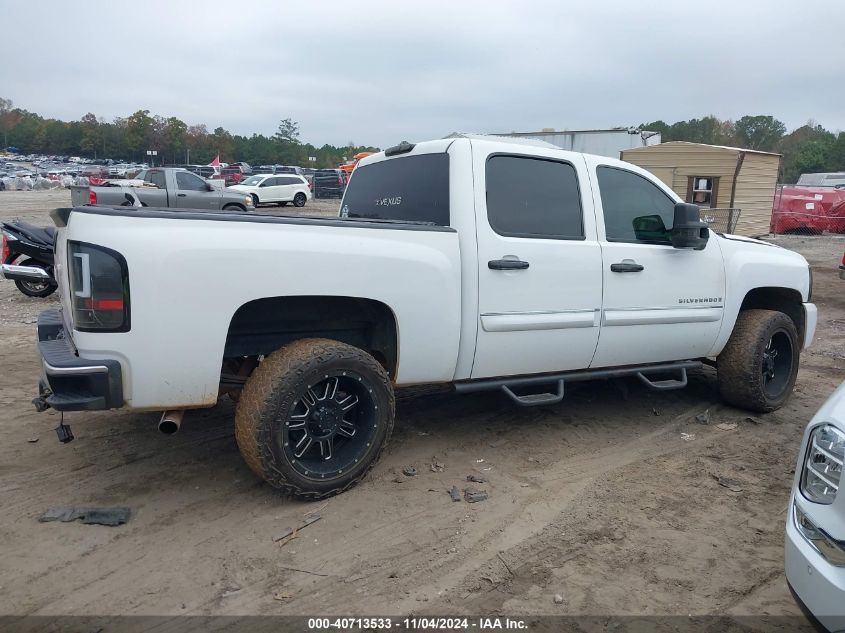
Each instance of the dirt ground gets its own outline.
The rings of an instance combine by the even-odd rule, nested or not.
[[[67,414],[77,440],[60,446],[52,430],[60,420],[57,412],[36,413],[31,404],[39,372],[33,324],[39,311],[54,305],[54,299],[27,299],[9,282],[0,280],[0,498],[3,502],[0,517],[0,614],[197,614],[401,614],[778,615],[800,614],[787,589],[783,571],[783,527],[798,445],[806,422],[845,375],[845,283],[836,276],[845,240],[833,238],[790,238],[777,241],[806,255],[813,265],[820,322],[814,346],[804,355],[795,394],[780,412],[755,417],[720,403],[712,369],[694,373],[686,390],[655,394],[632,380],[573,384],[562,404],[522,410],[495,392],[457,397],[444,390],[399,392],[395,436],[385,455],[362,485],[321,505],[285,500],[253,476],[238,454],[233,433],[234,404],[224,397],[214,409],[189,413],[178,435],[164,436],[156,432],[157,414],[114,411]],[[74,505],[128,505],[133,513],[127,525],[114,528],[68,523],[37,523],[37,517],[51,506]],[[53,192],[0,192],[0,220],[18,217],[47,224],[49,209],[70,204],[67,191]],[[465,486],[469,473],[487,477],[488,501],[452,503],[446,490]],[[272,539],[316,509],[323,517],[282,548]],[[318,205],[326,214],[337,210],[336,200]],[[401,475],[407,465],[418,469],[415,477]],[[719,430],[718,423],[736,423],[734,430]],[[709,410],[709,425],[695,420]],[[728,489],[717,478],[736,480]]]

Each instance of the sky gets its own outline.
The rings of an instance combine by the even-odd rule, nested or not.
[[[811,119],[831,130],[845,130],[845,87],[840,70],[845,58],[845,2],[766,0],[636,2],[632,0],[578,1],[404,1],[359,0],[333,1],[189,0],[74,3],[42,0],[35,5],[17,0],[0,0],[0,96],[40,115],[74,121],[90,111],[109,120],[143,109],[239,134],[274,133],[281,119],[289,117],[300,123],[300,140],[314,144],[390,146],[404,139],[416,141],[442,137],[452,132],[493,132],[595,129],[635,125],[659,119],[669,123],[709,115],[734,120],[746,114],[771,114],[793,129]]]

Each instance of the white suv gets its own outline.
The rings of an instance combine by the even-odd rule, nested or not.
[[[785,565],[787,580],[792,591],[803,610],[816,619],[830,632],[845,631],[845,494],[837,494],[841,484],[843,464],[845,460],[845,383],[842,384],[812,419],[805,432],[797,466],[786,526],[785,553]]]
[[[240,183],[227,188],[251,195],[256,207],[260,204],[269,203],[277,203],[281,206],[285,206],[288,202],[292,202],[296,207],[302,207],[311,197],[309,185],[305,178],[296,174],[262,174],[248,177]]]

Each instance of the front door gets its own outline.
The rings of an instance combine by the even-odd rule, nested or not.
[[[210,193],[208,185],[202,178],[191,172],[187,171],[177,171],[175,174],[176,188],[177,186],[175,206],[179,208],[200,209],[218,209],[220,195],[218,192]]]
[[[616,166],[602,165],[600,159],[587,157],[594,189],[596,193],[596,209],[603,263],[602,271],[604,292],[601,334],[592,367],[605,367],[700,358],[707,355],[718,335],[724,310],[725,275],[721,251],[717,239],[710,239],[702,251],[672,248],[668,230],[672,227],[675,201],[667,192],[644,174]]]
[[[597,343],[602,292],[601,257],[585,163],[581,155],[572,153],[562,160],[560,151],[550,151],[548,158],[483,151],[489,144],[473,141],[473,156],[478,252],[479,298],[479,323],[472,378],[550,372],[589,367]]]

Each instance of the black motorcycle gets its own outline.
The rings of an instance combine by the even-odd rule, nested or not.
[[[12,222],[0,223],[0,230],[2,230],[2,264],[0,268],[4,277],[14,281],[20,292],[31,297],[48,297],[58,288],[54,275],[54,257],[55,227],[41,227],[17,220]]]

